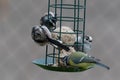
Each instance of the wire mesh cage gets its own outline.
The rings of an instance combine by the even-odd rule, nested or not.
[[[51,29],[51,33],[55,33],[59,35],[58,39],[61,40],[62,40],[62,35],[64,34],[68,34],[75,35],[76,37],[76,42],[78,42],[78,36],[81,35],[83,39],[82,38],[82,43],[78,44],[80,43],[78,43],[74,45],[78,46],[80,45],[82,49],[82,52],[84,52],[84,47],[83,49],[84,45],[83,46],[84,42],[85,30],[85,25],[86,9],[86,0],[78,0],[68,1],[70,2],[63,0],[48,0],[48,14],[51,11],[55,13],[55,17],[57,18],[57,24],[54,25],[56,25],[55,29],[58,28],[60,29],[58,31],[52,30]],[[46,45],[46,47],[45,58],[41,59],[37,59],[33,61],[33,63],[45,69],[54,71],[71,72],[77,72],[84,71],[84,69],[77,68],[73,67],[60,66],[61,62],[60,57],[61,59],[61,50],[60,48],[56,49],[55,47],[48,45]],[[68,26],[74,31],[72,32],[68,32],[70,31],[64,32],[62,32],[62,30],[63,26]],[[69,44],[63,43],[65,45],[69,46],[69,47],[73,46],[73,43],[67,43]]]

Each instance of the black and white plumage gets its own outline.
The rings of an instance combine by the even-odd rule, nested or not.
[[[41,46],[43,46],[48,43],[48,41],[46,35],[51,38],[51,34],[47,27],[45,26],[41,26],[35,25],[34,27],[33,25],[32,32],[31,36],[32,34],[32,39]],[[44,31],[43,32],[43,30],[44,30]]]
[[[49,43],[53,44],[61,48],[67,50],[65,51],[69,51],[69,47],[66,46],[60,43],[59,41],[52,39],[51,33],[47,27],[43,25],[41,26],[35,25],[37,26],[33,26],[31,35],[33,40],[38,44],[41,46],[43,46]]]
[[[85,50],[83,52],[87,53],[87,52],[91,50],[92,40],[93,40],[91,36],[87,35],[84,37],[84,46],[83,50]],[[73,46],[74,47],[76,51],[82,51],[82,47],[83,40],[81,36],[78,36],[78,41],[76,38],[76,41]]]
[[[48,29],[53,30],[57,27],[56,26],[57,18],[56,18],[54,13],[52,12],[48,12],[50,13],[44,13],[46,14],[42,17],[41,17],[40,21],[40,25],[44,25],[48,27]]]

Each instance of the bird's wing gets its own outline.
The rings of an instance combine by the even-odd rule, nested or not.
[[[99,62],[97,60],[91,57],[85,56],[86,57],[82,57],[80,60],[80,62],[90,63],[94,63]]]
[[[81,62],[86,63],[95,63],[95,64],[105,68],[109,70],[110,68],[110,67],[102,63],[101,63],[97,60],[91,57],[85,57],[79,62],[83,63]]]
[[[45,34],[46,35],[50,38],[52,37],[51,33],[47,27],[45,26],[41,26],[41,28]]]

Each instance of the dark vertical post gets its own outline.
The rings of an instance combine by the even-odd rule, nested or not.
[[[61,4],[63,4],[63,0],[61,0],[60,3],[60,31],[59,36],[60,34],[60,41],[61,39],[61,32],[62,20],[62,9],[63,5]],[[58,54],[58,66],[60,63],[60,49],[59,47]]]
[[[77,19],[76,14],[76,0],[74,0],[74,29],[73,29],[75,32],[76,28],[75,29],[76,26],[76,17]]]
[[[48,45],[46,45],[46,50],[45,61],[46,66],[47,65],[47,61],[48,51]],[[50,8],[50,0],[48,0],[48,14],[49,14]],[[49,18],[49,17],[48,15],[48,20]]]
[[[52,61],[54,65],[55,61],[54,63],[55,59],[55,47],[53,47],[53,61]]]
[[[54,0],[55,4],[55,8],[54,9],[55,13],[55,17],[57,17],[57,0]],[[55,47],[53,47],[53,65],[55,62],[54,63],[55,60]],[[55,25],[56,27],[56,24]]]
[[[61,32],[62,20],[62,9],[63,5],[61,4],[63,4],[63,0],[61,0],[60,5],[60,35],[59,33],[61,39]]]
[[[77,9],[77,42],[78,42],[78,38],[79,34],[78,36],[79,32],[79,25],[80,27],[79,23],[80,19],[79,21],[80,17],[80,0],[78,0]],[[79,46],[77,43],[77,49]]]
[[[84,51],[84,43],[85,31],[85,25],[86,13],[86,0],[84,0],[84,13],[83,26],[83,35],[82,44],[83,42],[82,47],[82,51]]]
[[[46,45],[46,51],[45,62],[46,66],[47,65],[47,61],[48,51],[48,45]]]

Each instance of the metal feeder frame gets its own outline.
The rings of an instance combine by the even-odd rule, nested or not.
[[[76,44],[78,45],[82,45],[82,51],[84,51],[84,50],[83,46],[84,47],[83,43],[84,44],[85,28],[86,11],[86,0],[74,0],[72,4],[65,4],[64,5],[63,0],[48,0],[48,13],[49,13],[51,8],[54,9],[55,16],[57,19],[57,20],[60,24],[59,23],[60,31],[58,32],[50,31],[54,33],[59,33],[60,37],[61,40],[61,34],[76,34],[77,38],[79,34],[81,34],[83,38],[82,40],[82,44]],[[57,58],[58,60],[58,62],[56,63],[60,64],[60,49],[58,49],[58,55],[57,55],[58,57],[56,57],[56,50],[54,46],[52,52],[53,53],[49,53],[49,45],[46,46],[45,58],[41,59],[37,59],[32,62],[37,65],[38,65],[38,66],[47,70],[55,71],[64,72],[79,72],[84,71],[86,70],[74,67],[63,67],[59,66],[55,67],[56,66],[52,66],[49,64],[55,64],[55,59]],[[73,26],[74,24],[73,29],[74,33],[67,33],[61,32],[62,23],[64,22],[73,22]],[[75,11],[73,13],[73,17],[69,16],[63,16],[62,13],[63,15],[63,10],[71,10]],[[57,15],[58,9],[59,11],[59,15]],[[82,11],[82,15],[84,16],[80,16],[80,15]],[[54,1],[54,4],[50,2]],[[80,27],[80,23],[82,23],[82,27],[81,25]],[[79,30],[80,28],[81,27],[81,30]],[[69,46],[71,45],[66,45]],[[78,39],[77,40],[78,42]]]

